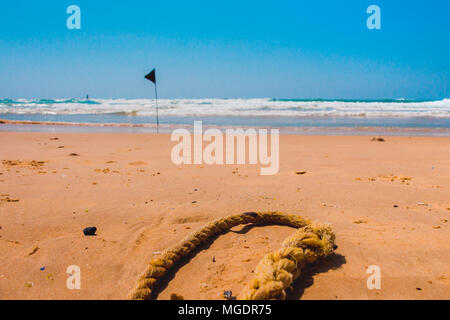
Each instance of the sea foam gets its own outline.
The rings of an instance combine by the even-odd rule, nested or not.
[[[159,99],[159,111],[161,116],[233,116],[252,117],[256,116],[293,117],[424,117],[450,117],[450,99],[430,101],[398,100],[334,100],[278,99],[264,98],[266,99]],[[71,115],[89,114],[93,115],[116,114],[128,116],[151,116],[155,114],[155,102],[151,99],[96,99],[92,100],[60,99],[43,99],[39,100],[23,99],[0,99],[0,114],[18,114]]]

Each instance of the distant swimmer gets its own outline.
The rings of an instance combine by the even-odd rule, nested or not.
[[[89,100],[89,94],[86,95],[86,100]]]

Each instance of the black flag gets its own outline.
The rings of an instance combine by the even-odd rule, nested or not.
[[[146,79],[154,83],[155,85],[155,93],[156,107],[157,129],[157,133],[159,133],[159,121],[158,102],[157,88],[156,79],[156,73],[154,68],[150,73],[145,76]]]
[[[150,81],[151,81],[156,84],[156,80],[155,69],[153,69],[150,73],[145,76],[145,78],[149,80]]]

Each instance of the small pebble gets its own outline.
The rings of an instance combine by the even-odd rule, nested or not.
[[[97,229],[96,227],[88,227],[83,230],[84,235],[87,236],[95,236]]]

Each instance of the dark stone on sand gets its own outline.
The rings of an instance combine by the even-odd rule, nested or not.
[[[87,236],[95,236],[97,229],[96,227],[88,227],[83,230],[84,235]]]
[[[232,291],[231,290],[229,291],[224,291],[224,298],[226,298],[228,300],[236,300],[236,296],[235,298],[232,294]]]
[[[78,155],[80,154],[72,153],[70,154],[69,155],[69,156],[76,157],[80,156]]]

